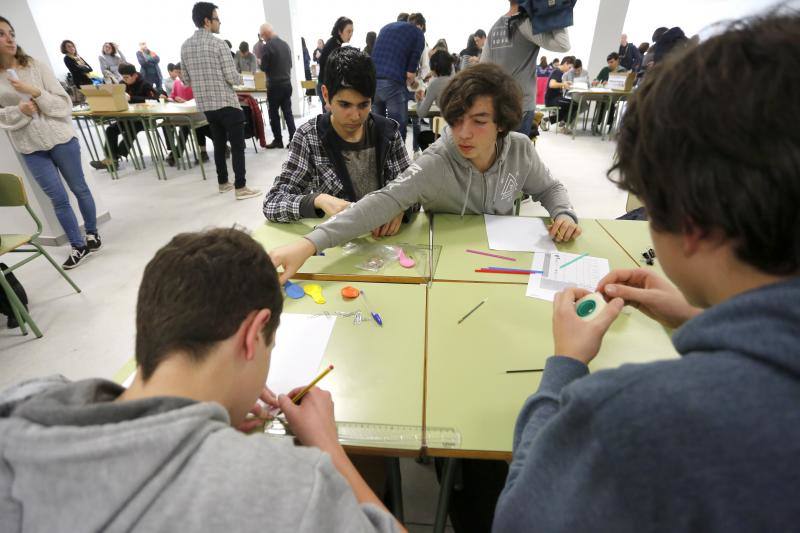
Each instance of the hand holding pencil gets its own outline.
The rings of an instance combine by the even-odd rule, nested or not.
[[[330,392],[314,387],[308,390],[303,397],[302,403],[296,405],[291,399],[303,391],[305,387],[293,389],[288,395],[282,395],[278,396],[278,402],[294,434],[304,445],[317,447],[333,455],[340,447],[337,430],[334,419],[334,406]]]

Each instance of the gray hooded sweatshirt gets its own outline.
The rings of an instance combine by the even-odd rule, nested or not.
[[[574,359],[558,356],[548,359],[537,393],[530,397],[521,410],[514,435],[512,465],[496,509],[493,530],[497,532],[527,531],[568,532],[583,531],[622,532],[796,532],[800,523],[800,311],[800,276],[741,294],[703,312],[674,332],[673,343],[681,359],[626,366],[589,375],[586,365]]]
[[[157,398],[115,403],[123,388],[105,380],[89,380],[72,383],[56,378],[26,382],[0,394],[0,532],[176,531],[230,532],[235,531],[394,531],[392,516],[372,505],[359,505],[344,478],[335,470],[328,455],[314,448],[298,447],[286,440],[256,435],[247,436],[230,427],[227,411],[217,403],[201,403],[183,398]]]
[[[381,189],[373,192],[320,225],[306,236],[319,251],[342,244],[384,224],[418,202],[429,212],[464,214],[482,214],[513,215],[515,200],[519,193],[529,194],[543,205],[554,219],[559,216],[568,216],[577,222],[577,217],[570,203],[566,189],[559,181],[554,179],[539,157],[531,141],[524,135],[513,132],[496,142],[497,158],[493,165],[484,173],[479,172],[472,163],[461,155],[447,126],[443,131],[442,136],[396,179]]]

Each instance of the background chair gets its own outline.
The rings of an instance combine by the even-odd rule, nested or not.
[[[27,335],[26,323],[30,326],[37,337],[42,337],[42,333],[6,279],[6,275],[25,264],[40,256],[44,256],[70,285],[80,294],[80,289],[44,249],[35,241],[42,232],[43,227],[41,222],[29,205],[25,189],[20,177],[12,174],[0,173],[0,207],[24,207],[36,224],[36,232],[32,234],[0,234],[0,256],[9,253],[33,253],[26,258],[12,265],[6,271],[0,270],[0,285],[8,298],[15,316],[23,335]],[[23,248],[26,244],[32,246]]]

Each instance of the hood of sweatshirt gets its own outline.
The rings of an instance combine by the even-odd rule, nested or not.
[[[693,353],[730,352],[754,359],[796,376],[800,375],[800,291],[800,276],[740,294],[707,310],[685,324],[674,333],[673,342],[678,351],[689,356]]]
[[[51,379],[29,382],[4,393],[0,405],[0,513],[9,521],[19,508],[9,503],[16,502],[22,509],[25,522],[43,531],[105,530],[123,523],[134,524],[174,480],[211,433],[230,428],[228,414],[220,404],[200,403],[186,398],[155,398],[125,402],[113,402],[125,390],[119,385],[103,380],[88,380],[72,383]]]

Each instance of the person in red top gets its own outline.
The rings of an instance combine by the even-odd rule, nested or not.
[[[172,90],[169,96],[169,100],[178,103],[183,103],[193,100],[194,96],[192,88],[184,84],[181,78],[181,66],[178,62],[170,72],[170,76],[174,76],[174,81]],[[206,150],[206,137],[211,138],[211,133],[208,124],[196,129],[197,140],[200,150],[200,156],[204,162],[209,160]],[[188,126],[180,127],[180,140],[182,149],[185,145],[189,133]],[[168,157],[169,164],[174,166],[174,157],[171,153]]]

